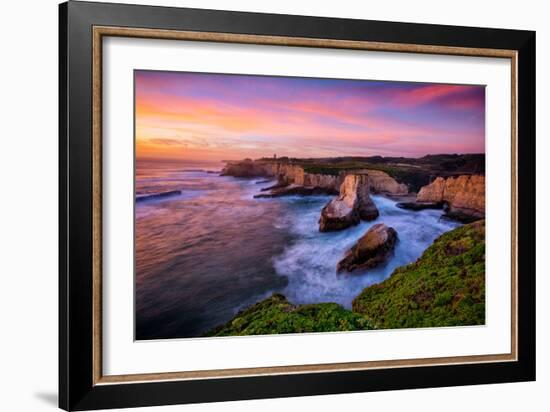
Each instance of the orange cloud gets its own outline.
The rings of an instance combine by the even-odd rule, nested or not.
[[[272,87],[242,97],[234,89],[219,91],[219,85],[209,88],[206,80],[201,78],[200,96],[187,89],[191,83],[187,80],[185,88],[167,87],[165,83],[156,81],[149,89],[136,88],[136,153],[138,157],[219,158],[258,157],[275,152],[281,154],[296,152],[296,156],[341,155],[366,155],[390,153],[422,153],[479,151],[484,149],[484,125],[478,122],[472,126],[453,117],[453,110],[470,110],[473,114],[480,113],[480,96],[468,94],[468,86],[442,85],[419,85],[386,89],[379,87],[361,92],[338,89],[318,92],[288,90]],[[433,111],[416,113],[415,107],[430,104]],[[443,111],[444,121],[433,110]],[[380,108],[397,115],[386,116]],[[264,83],[270,79],[260,78]]]

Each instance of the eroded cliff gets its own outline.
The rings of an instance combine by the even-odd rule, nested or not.
[[[485,215],[485,176],[479,175],[460,175],[462,176],[444,178],[440,177],[436,178],[433,182],[426,186],[422,187],[417,196],[416,201],[422,203],[438,203],[445,202],[448,206],[448,215],[455,216],[464,215],[482,219]]]
[[[278,189],[285,185],[293,185],[306,187],[323,189],[327,192],[332,192],[337,193],[345,178],[349,174],[369,175],[369,189],[372,193],[392,195],[400,196],[408,194],[408,188],[406,184],[400,183],[383,171],[367,169],[353,170],[341,170],[338,174],[315,173],[310,173],[306,172],[303,166],[287,162],[262,160],[256,161],[247,159],[237,162],[227,162],[226,167],[222,170],[222,175],[241,177],[263,177],[265,176],[276,177],[278,181],[277,188]],[[275,195],[279,195],[285,191],[279,191]]]

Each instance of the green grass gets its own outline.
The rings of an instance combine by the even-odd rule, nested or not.
[[[446,233],[436,240],[415,263],[396,269],[392,275],[383,282],[365,289],[353,302],[353,311],[365,315],[378,328],[402,328],[471,325],[480,325],[485,323],[485,221],[479,221]]]
[[[333,164],[329,163],[307,164],[302,165],[306,173],[317,174],[334,175],[338,175],[340,172],[350,170],[363,169],[367,168],[368,164],[364,163],[352,162],[347,162],[345,163],[341,163]]]
[[[363,316],[344,309],[336,303],[324,303],[295,306],[289,303],[283,295],[275,294],[274,295],[254,305],[239,313],[229,322],[207,333],[206,336],[229,336],[275,334],[315,332],[347,331],[372,329],[370,322]]]

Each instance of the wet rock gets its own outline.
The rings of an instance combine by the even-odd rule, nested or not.
[[[337,264],[337,272],[346,271],[351,272],[359,269],[361,270],[373,268],[386,261],[388,257],[392,254],[397,240],[397,233],[394,228],[389,227],[382,223],[380,223],[371,227],[357,242],[347,253],[345,257]]]
[[[396,204],[396,206],[400,208],[409,210],[418,211],[426,209],[442,209],[444,205],[444,202],[401,202]]]
[[[136,203],[137,203],[150,200],[157,200],[179,195],[182,193],[181,190],[172,190],[170,191],[161,192],[157,193],[145,194],[137,195],[136,198]]]
[[[333,190],[327,188],[319,187],[308,187],[296,185],[287,185],[289,186],[278,187],[271,190],[270,193],[265,193],[254,195],[254,198],[271,198],[296,195],[301,196],[324,195],[330,195],[335,194]]]

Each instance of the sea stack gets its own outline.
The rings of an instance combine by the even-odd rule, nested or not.
[[[322,209],[319,224],[319,230],[322,232],[341,230],[357,224],[362,220],[369,221],[377,218],[379,213],[375,205],[372,201],[369,195],[369,178],[367,174],[348,174],[345,178],[340,187],[340,192],[338,197],[332,200]]]
[[[344,258],[337,264],[337,272],[346,271],[351,272],[358,269],[368,269],[373,268],[384,262],[393,252],[397,239],[397,232],[391,227],[389,227],[382,223],[380,223],[371,227],[346,254]]]

